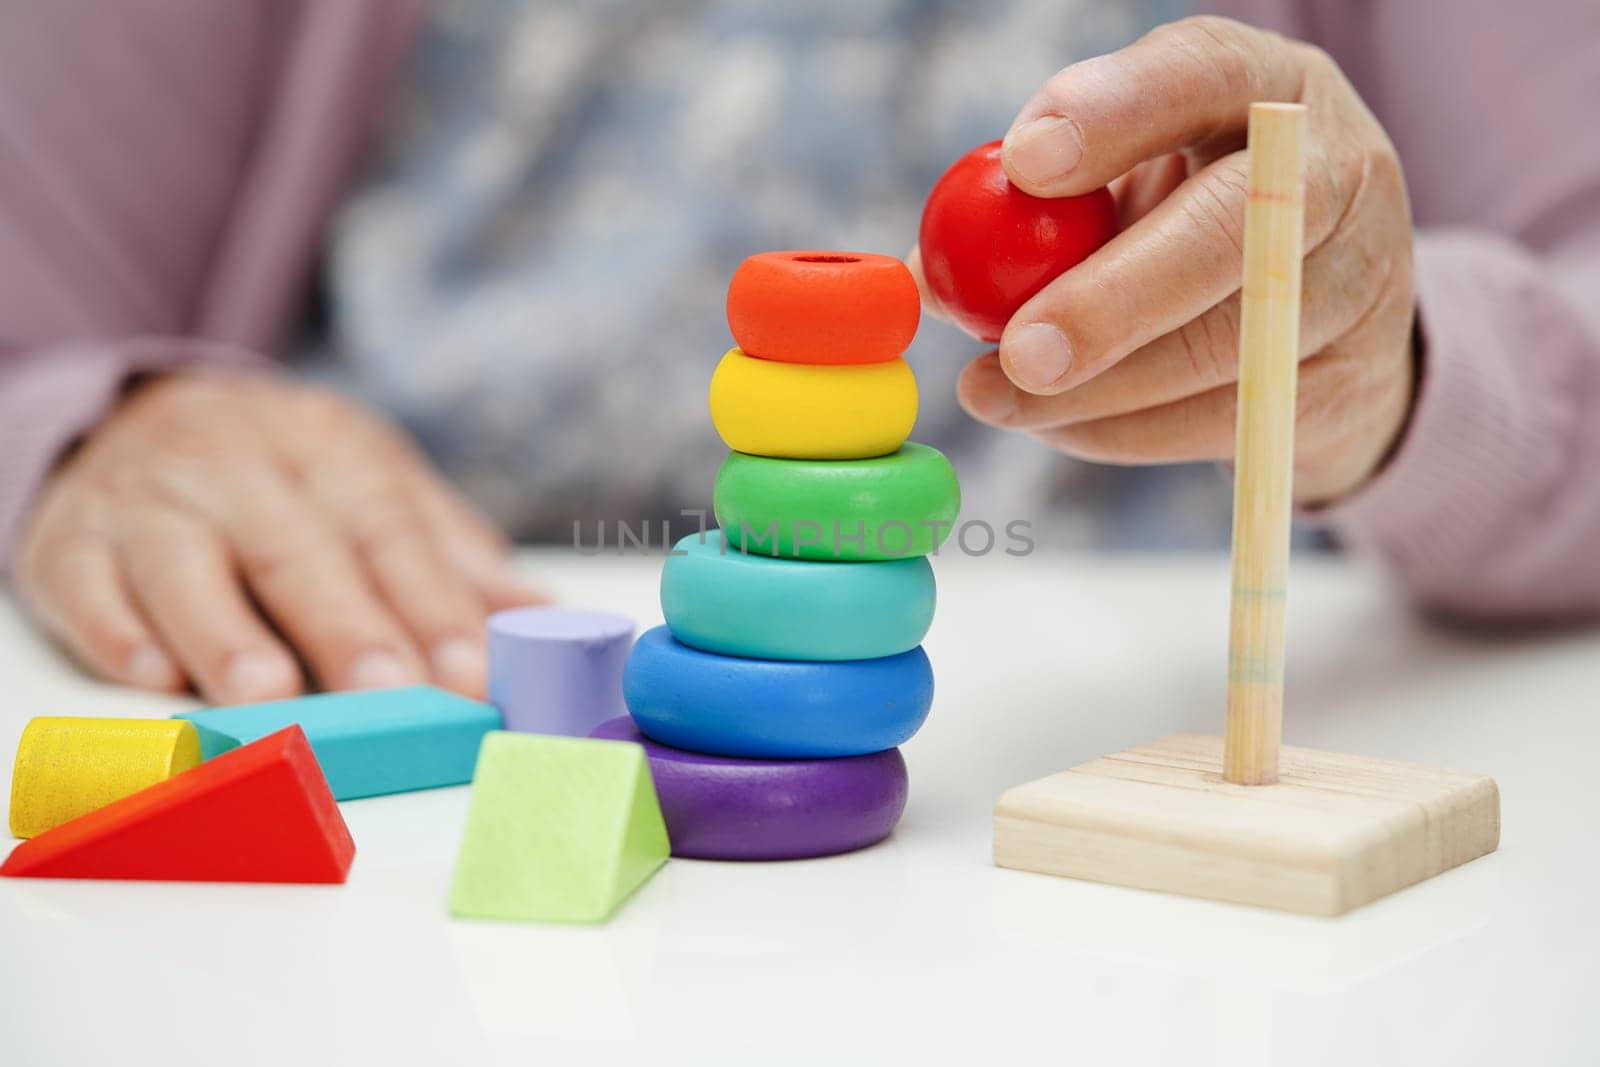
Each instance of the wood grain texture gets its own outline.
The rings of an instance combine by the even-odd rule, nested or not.
[[[644,749],[633,743],[494,731],[485,736],[476,769],[450,895],[450,910],[455,916],[535,922],[601,922],[607,918],[668,859],[669,841]]]
[[[1493,851],[1499,840],[1499,793],[1488,776],[1297,748],[1283,748],[1279,782],[1269,785],[1237,785],[1222,778],[1223,740],[1214,736],[1174,735],[1011,789],[1000,798],[994,812],[994,861],[998,866],[1319,915],[1337,915]]]
[[[1232,556],[1233,564],[1225,764],[1225,779],[1239,784],[1264,784],[1276,781],[1281,730],[1284,648],[1284,620],[1290,530],[1304,214],[1306,108],[1301,104],[1254,104],[1249,117],[1250,174],[1245,219],[1240,338]]]
[[[136,719],[50,716],[31,719],[19,740],[13,771],[9,817],[11,833],[18,838],[31,838],[198,765],[202,751],[195,728],[187,722]]]

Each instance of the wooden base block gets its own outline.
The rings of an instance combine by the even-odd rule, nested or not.
[[[1243,787],[1222,780],[1223,739],[1199,735],[1173,735],[1006,791],[995,807],[994,861],[998,866],[1311,914],[1337,915],[1496,850],[1499,838],[1499,792],[1488,776],[1290,747],[1282,748],[1278,783]]]

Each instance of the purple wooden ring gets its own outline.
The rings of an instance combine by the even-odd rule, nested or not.
[[[776,860],[823,856],[860,849],[887,837],[901,817],[909,794],[906,766],[898,749],[835,759],[747,760],[689,752],[657,743],[641,734],[628,716],[601,723],[592,733],[593,737],[636,742],[645,748],[674,856],[726,860]]]

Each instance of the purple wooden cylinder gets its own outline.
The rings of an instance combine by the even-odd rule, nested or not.
[[[645,749],[674,856],[726,860],[778,860],[822,856],[860,849],[887,837],[899,820],[908,798],[907,766],[897,748],[861,756],[828,759],[748,760],[689,752],[654,742],[641,734],[626,715],[600,725],[591,736],[639,743]]]
[[[542,606],[512,609],[494,614],[488,620],[489,670],[489,700],[501,713],[507,730],[586,737],[599,723],[625,712],[620,681],[634,633],[634,621],[618,614]]]

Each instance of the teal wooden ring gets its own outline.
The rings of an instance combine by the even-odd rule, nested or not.
[[[660,598],[667,625],[678,642],[706,652],[764,660],[839,661],[882,658],[906,652],[920,644],[934,617],[936,594],[932,569],[924,558],[846,564],[782,559],[747,553],[725,543],[721,530],[713,530],[680,539],[663,567]]]
[[[795,559],[838,561],[896,560],[933,553],[950,534],[960,509],[960,490],[956,474],[945,456],[934,448],[909,442],[887,456],[851,461],[775,459],[732,452],[719,469],[713,492],[714,512],[730,543],[750,553]]]

